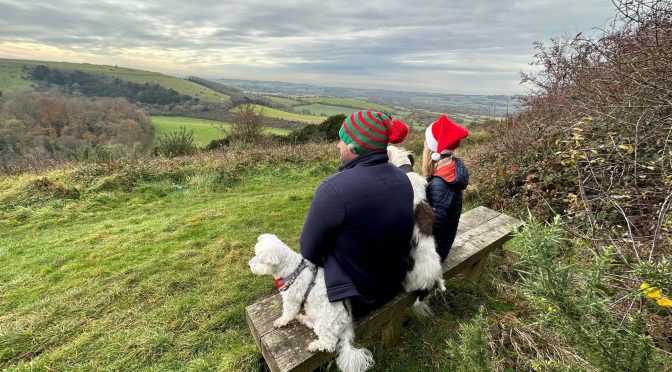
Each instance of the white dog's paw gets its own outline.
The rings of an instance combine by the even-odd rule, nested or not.
[[[280,317],[273,322],[274,327],[278,328],[286,326],[291,320],[291,318],[289,319],[285,319],[287,318]]]
[[[322,343],[319,339],[313,341],[308,345],[307,349],[309,352],[328,351],[323,342]]]
[[[442,279],[438,281],[438,287],[440,291],[446,291],[445,281],[446,280]]]

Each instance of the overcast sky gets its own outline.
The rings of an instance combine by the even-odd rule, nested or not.
[[[59,0],[41,1],[19,0],[0,0],[0,57],[108,64],[152,70],[179,76],[189,75],[309,83],[320,85],[474,94],[516,94],[524,91],[520,84],[519,71],[529,71],[534,52],[532,43],[605,26],[614,13],[610,0],[452,0],[407,1],[338,1],[174,0],[150,2],[143,1]]]

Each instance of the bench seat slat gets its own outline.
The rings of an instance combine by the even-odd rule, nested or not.
[[[295,321],[279,329],[274,329],[272,324],[274,320],[280,317],[282,312],[281,298],[279,294],[274,294],[246,307],[246,318],[253,336],[272,371],[311,371],[334,357],[331,353],[309,353],[306,346],[317,337],[311,330]],[[511,229],[522,225],[521,221],[485,207],[476,207],[461,216],[457,235],[450,253],[443,266],[444,278],[451,278],[483,258],[493,250],[499,247],[511,237]],[[355,321],[357,337],[374,332],[391,320],[394,314],[403,311],[415,301],[415,295],[407,293],[400,293],[384,306]]]

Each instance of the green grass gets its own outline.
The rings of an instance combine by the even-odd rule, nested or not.
[[[246,263],[253,254],[253,246],[258,233],[273,231],[295,246],[314,189],[326,172],[306,169],[266,170],[246,178],[233,188],[204,191],[163,181],[138,186],[133,193],[103,192],[85,194],[81,200],[3,213],[0,219],[4,242],[0,248],[0,352],[0,368],[62,369],[202,369],[240,370],[259,363],[260,355],[245,324],[243,308],[274,289],[270,279],[251,275]]]
[[[297,114],[284,111],[267,107],[260,105],[253,105],[256,110],[261,111],[263,110],[263,114],[268,117],[277,118],[293,121],[300,121],[313,124],[317,124],[323,122],[326,118],[321,116],[307,115]],[[235,112],[240,108],[235,107],[230,110]]]
[[[310,97],[301,99],[306,102],[316,103],[320,103],[328,105],[340,106],[358,109],[367,109],[389,113],[394,113],[395,110],[387,106],[370,102],[363,100],[352,98],[319,97]]]
[[[258,233],[273,232],[295,249],[313,194],[321,179],[336,170],[338,163],[331,144],[288,147],[200,153],[191,157],[173,158],[124,159],[116,163],[76,164],[39,175],[0,176],[0,337],[0,370],[185,370],[264,371],[263,359],[245,323],[244,307],[275,291],[271,278],[253,276],[247,266]],[[376,365],[373,371],[466,370],[586,370],[578,352],[548,321],[548,308],[540,299],[521,296],[518,273],[509,249],[493,251],[478,285],[453,279],[447,283],[448,290],[429,299],[436,317],[421,320],[408,315],[398,347],[383,349],[377,340],[365,339],[364,344],[372,350]],[[516,237],[509,247],[522,244]],[[659,350],[653,357],[664,358]]]
[[[301,104],[301,102],[296,100],[284,97],[276,96],[272,96],[268,95],[270,96],[263,96],[263,97],[280,104],[288,106],[293,106]]]
[[[5,63],[5,60],[0,59],[0,91],[6,92],[17,91],[31,90],[33,89],[29,80],[22,79],[23,74],[19,65],[18,69],[15,64]]]
[[[309,105],[302,105],[293,107],[296,110],[301,110],[306,109],[310,110],[312,114],[317,115],[323,115],[329,116],[341,114],[348,115],[357,109],[352,108],[320,104],[311,104]]]
[[[21,68],[24,65],[34,66],[35,65],[44,65],[48,67],[75,70],[81,70],[86,72],[99,73],[114,76],[124,80],[142,84],[147,83],[157,83],[167,88],[171,88],[180,93],[204,100],[228,103],[230,100],[229,96],[214,91],[210,89],[189,81],[166,75],[160,73],[128,68],[104,65],[96,65],[85,63],[74,63],[45,61],[0,59],[0,84],[8,80],[8,86],[7,91],[25,89],[26,85],[17,81],[17,75],[20,80]],[[5,90],[5,86],[3,83],[2,88],[0,89]],[[30,84],[27,80],[28,84],[27,87],[30,88]]]
[[[194,130],[194,143],[199,146],[204,146],[208,144],[213,140],[223,138],[223,133],[218,129],[221,124],[227,131],[230,127],[230,124],[223,122],[212,120],[175,116],[152,116],[152,122],[156,132],[155,141],[160,134],[179,131],[180,127],[184,127],[188,130]],[[267,132],[272,134],[285,135],[289,134],[291,130],[280,128],[268,127]]]
[[[246,265],[258,235],[269,231],[277,234],[291,246],[298,247],[298,239],[313,193],[320,181],[338,167],[335,157],[309,159],[305,155],[286,153],[280,163],[226,169],[247,169],[234,180],[221,181],[220,158],[216,155],[204,166],[190,160],[161,160],[161,167],[144,161],[123,167],[89,166],[51,172],[41,176],[28,175],[0,178],[0,228],[6,235],[0,251],[0,369],[15,370],[114,369],[195,370],[263,370],[263,360],[245,323],[244,307],[275,291],[271,278],[253,276]],[[377,342],[369,344],[377,364],[375,370],[415,370],[434,365],[450,365],[450,356],[443,352],[445,341],[458,336],[453,329],[457,321],[468,321],[480,304],[489,302],[486,290],[473,285],[456,284],[435,306],[438,316],[435,322],[411,321],[404,329],[399,347],[384,351]],[[76,186],[80,191],[79,199],[61,199],[43,186],[40,192],[29,192],[39,179],[48,179],[55,191],[58,185]],[[330,144],[306,148],[304,152],[312,156],[332,150]],[[126,191],[120,182],[134,177],[136,185]],[[244,155],[233,153],[227,159],[245,163]],[[264,150],[248,159],[257,164]]]

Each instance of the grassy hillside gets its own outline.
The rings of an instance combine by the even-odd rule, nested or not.
[[[157,83],[167,88],[171,88],[179,93],[203,100],[228,103],[230,101],[229,96],[219,93],[195,83],[159,73],[135,69],[114,66],[59,62],[24,60],[0,59],[0,82],[4,83],[1,90],[5,90],[4,82],[7,81],[7,85],[6,91],[26,89],[30,88],[30,82],[21,79],[21,67],[25,65],[44,65],[48,67],[65,69],[78,70],[109,75],[133,82],[142,84],[147,83]]]
[[[282,97],[276,96],[272,96],[268,95],[270,96],[263,96],[263,97],[268,99],[276,103],[277,103],[288,106],[293,106],[301,104],[301,102],[293,99]]]
[[[311,97],[302,99],[303,101],[313,103],[319,103],[327,105],[341,106],[359,109],[367,109],[389,113],[393,113],[395,110],[387,106],[374,103],[358,99],[350,98],[321,97],[320,97]]]
[[[275,232],[295,246],[313,192],[320,180],[336,166],[333,160],[324,165],[324,149],[312,147],[301,153],[288,149],[274,166],[267,163],[254,172],[255,165],[264,163],[265,153],[220,155],[190,159],[139,161],[123,166],[80,166],[71,171],[54,171],[40,177],[31,175],[3,179],[0,184],[0,228],[4,234],[0,255],[0,368],[73,369],[143,369],[252,370],[261,357],[245,325],[243,309],[259,297],[274,291],[270,279],[253,276],[245,264],[252,255],[256,236],[263,232]],[[75,187],[80,191],[79,200],[49,193],[60,187]],[[37,186],[42,192],[24,194]]]
[[[311,113],[315,115],[325,115],[330,116],[340,114],[348,115],[358,109],[345,107],[320,104],[311,104],[309,105],[302,105],[293,107],[296,110],[301,110],[305,109],[310,110]]]
[[[22,78],[21,64],[17,64],[8,60],[0,59],[0,90],[4,92],[18,91],[31,90],[32,88],[31,82]]]
[[[8,233],[6,243],[0,247],[0,315],[0,369],[72,369],[235,370],[258,371],[264,362],[245,324],[244,307],[275,291],[271,278],[253,276],[247,266],[258,233],[274,232],[295,248],[313,193],[322,178],[336,170],[337,162],[331,144],[260,151],[202,154],[191,158],[139,160],[108,165],[82,165],[46,173],[5,178],[0,183],[0,228]],[[412,322],[405,327],[400,347],[383,351],[378,343],[369,343],[377,363],[375,370],[408,370],[448,364],[451,356],[441,352],[446,338],[457,337],[455,322],[469,319],[483,302],[493,306],[508,306],[490,302],[480,288],[457,283],[445,298],[460,310],[440,305],[438,323]],[[53,190],[75,187],[80,197],[66,197]],[[41,192],[26,193],[37,187]]]
[[[221,123],[227,129],[231,126],[227,123],[211,120],[174,116],[152,116],[152,123],[156,131],[155,142],[161,133],[164,133],[180,131],[180,127],[184,127],[188,130],[194,130],[194,143],[198,146],[204,146],[208,144],[213,140],[224,137],[218,128]],[[278,128],[268,127],[267,131],[274,134],[283,135],[289,134],[290,130],[282,128]]]
[[[300,121],[309,123],[314,124],[320,123],[326,119],[320,116],[308,115],[297,114],[284,111],[263,106],[259,105],[253,105],[257,110],[262,111],[265,116],[282,119],[294,121]],[[239,107],[235,107],[230,110],[236,112]]]
[[[274,232],[295,248],[315,188],[324,177],[335,171],[338,165],[332,144],[300,146],[200,153],[191,157],[122,159],[108,163],[68,164],[47,173],[0,177],[0,229],[3,233],[0,257],[0,370],[185,370],[264,371],[264,363],[245,322],[244,307],[276,290],[270,277],[253,276],[247,266],[258,233]],[[377,371],[458,370],[470,371],[503,370],[629,370],[602,366],[640,366],[639,370],[659,370],[672,361],[661,349],[645,348],[650,339],[633,332],[639,322],[634,318],[618,328],[618,321],[591,326],[592,318],[576,312],[566,312],[553,295],[535,293],[535,260],[516,260],[515,255],[561,243],[556,249],[575,257],[574,248],[546,229],[533,223],[528,234],[492,254],[478,285],[453,279],[447,283],[448,290],[431,298],[434,318],[419,319],[408,314],[399,346],[385,351],[377,340],[362,340],[373,352]],[[574,275],[592,263],[547,266]],[[414,134],[407,145],[417,151],[422,145],[422,136]],[[570,284],[585,287],[591,282],[571,279]],[[596,283],[603,288],[612,279],[606,278]],[[521,263],[524,271],[528,279],[516,270]],[[556,277],[543,274],[539,280]]]

